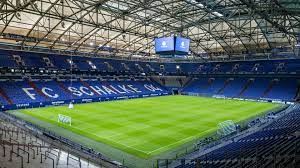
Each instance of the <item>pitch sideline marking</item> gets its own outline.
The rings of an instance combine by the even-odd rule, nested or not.
[[[135,145],[129,145],[129,146],[115,141],[111,139],[109,139],[109,137],[100,137],[99,135],[92,133],[94,135],[100,138],[107,139],[105,140],[111,141],[122,146],[124,146],[128,148],[130,148],[143,153],[148,155],[152,153],[161,149],[163,149],[178,143],[184,141],[184,140],[192,138],[197,136],[198,135],[209,131],[213,129],[208,129],[210,130],[205,131],[193,136],[187,137],[185,138],[170,144],[166,145],[156,149],[149,152],[143,151],[139,149],[132,147]],[[81,130],[85,130],[86,129],[82,129],[77,127],[73,127],[73,128]],[[116,135],[114,135],[110,137],[112,137]],[[80,109],[79,112],[81,112]],[[60,109],[59,111],[61,111]],[[106,145],[108,145],[107,143]]]
[[[94,135],[100,138],[107,139],[105,140],[111,141],[122,146],[126,146],[125,147],[133,149],[148,155],[152,153],[161,149],[166,148],[173,145],[185,140],[188,139],[196,137],[198,137],[196,136],[210,131],[214,129],[213,128],[211,129],[210,129],[200,133],[193,136],[188,137],[175,142],[161,147],[156,149],[149,152],[143,151],[139,149],[132,147],[135,145],[126,145],[115,141],[111,139],[109,139],[106,137],[100,137],[99,135],[92,133]],[[76,129],[83,130],[85,129],[76,128]],[[108,145],[107,143],[106,145]]]
[[[146,153],[149,154],[150,154],[161,149],[168,147],[183,141],[187,139],[193,138],[198,136],[199,135],[210,131],[214,129],[213,127],[212,129],[210,129],[200,133],[193,136],[188,137],[175,142],[162,147],[161,147],[149,152]]]
[[[150,154],[161,149],[166,148],[175,144],[183,141],[187,139],[195,137],[196,136],[192,136],[185,138],[171,144],[164,146],[161,147],[149,152],[147,152],[137,149],[131,146],[135,146],[133,145],[127,146],[127,145],[119,143],[110,139],[104,138],[105,139],[113,142],[122,146],[123,146],[134,149],[135,150],[139,151],[146,154]],[[207,132],[211,130],[210,128],[209,130],[202,132],[201,133],[201,134]],[[99,137],[98,135],[94,134],[95,136]],[[79,110],[77,111],[81,112],[83,111]],[[34,109],[33,111],[37,110],[38,109]],[[199,135],[198,133],[197,135]]]

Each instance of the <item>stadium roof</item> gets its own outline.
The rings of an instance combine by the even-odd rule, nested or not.
[[[154,37],[180,35],[191,39],[191,51],[193,56],[201,56],[201,53],[214,53],[215,58],[219,55],[230,57],[245,52],[258,52],[262,53],[279,46],[288,46],[292,47],[296,45],[300,30],[300,0],[5,0],[0,2],[1,16],[0,25],[1,43],[9,43],[33,50],[37,48],[45,48],[56,50],[96,53],[100,54],[113,52],[118,55],[125,56],[154,56]]]

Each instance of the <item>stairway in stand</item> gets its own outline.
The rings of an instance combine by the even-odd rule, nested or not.
[[[95,91],[94,92],[94,88],[93,90],[90,85],[86,82],[81,79],[80,78],[80,82],[86,87],[94,93],[94,94],[99,95],[101,95]]]
[[[0,96],[4,98],[9,104],[14,104],[12,100],[8,97],[4,90],[0,87]]]
[[[207,82],[207,84],[204,88],[204,90],[205,90],[211,87],[211,86],[214,82],[215,79],[213,78],[209,78]]]
[[[232,80],[230,79],[226,79],[228,80],[225,80],[223,87],[218,90],[217,94],[222,94],[225,88],[229,85]]]
[[[36,90],[38,94],[47,99],[49,98],[36,86],[34,82],[29,80],[30,81],[28,81],[30,86],[33,88],[35,89],[33,90]]]
[[[295,94],[294,100],[299,101],[300,99],[300,84],[299,84],[297,89],[296,96]]]
[[[263,97],[267,96],[268,94],[272,89],[279,81],[274,79],[274,80],[271,81],[267,88],[264,92],[262,96]]]
[[[254,80],[249,79],[245,85],[242,90],[239,94],[238,96],[242,96],[242,95],[250,86],[254,81]]]

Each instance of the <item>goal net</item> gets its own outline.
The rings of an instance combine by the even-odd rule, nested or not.
[[[235,123],[231,120],[227,120],[227,121],[222,122],[218,124],[218,135],[223,136],[229,135],[230,134],[236,132],[236,127]]]
[[[60,122],[65,124],[69,124],[71,127],[72,122],[72,118],[68,116],[60,114],[58,114],[58,122]]]

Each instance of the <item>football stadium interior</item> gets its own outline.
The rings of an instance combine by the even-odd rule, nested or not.
[[[300,0],[295,0],[0,0],[0,168],[251,168],[300,168]]]

